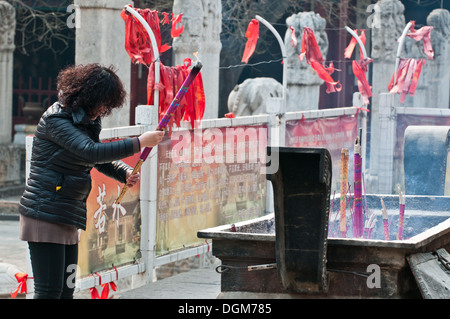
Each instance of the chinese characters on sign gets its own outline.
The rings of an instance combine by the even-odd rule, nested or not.
[[[81,232],[81,239],[79,245],[79,263],[82,276],[103,270],[111,268],[113,264],[116,266],[134,261],[136,254],[140,247],[141,225],[140,207],[139,203],[140,183],[131,188],[124,199],[120,204],[116,204],[115,200],[120,192],[121,188],[123,184],[102,174],[94,168],[91,170],[92,184],[92,190],[86,202],[87,208],[87,227],[85,232]],[[133,167],[139,158],[139,152],[133,156],[123,159],[124,162]]]
[[[267,140],[267,128],[263,126],[250,127],[218,128],[177,132],[173,132],[171,137],[158,145],[157,252],[160,254],[203,242],[197,238],[197,231],[203,229],[262,216],[265,212],[266,176],[260,173],[261,159],[265,152]]]

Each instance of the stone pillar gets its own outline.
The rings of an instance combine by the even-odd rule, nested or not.
[[[422,58],[426,60],[425,65],[422,70],[420,78],[414,96],[407,96],[405,100],[404,106],[427,108],[442,108],[447,109],[450,107],[449,103],[450,99],[450,44],[449,40],[450,32],[450,14],[448,10],[444,9],[436,9],[431,12],[427,18],[427,25],[434,27],[431,33],[431,42],[434,53],[434,59],[429,61],[423,51],[423,41],[416,41],[408,37],[406,38],[405,45],[403,49],[403,57],[412,58]]]
[[[76,14],[79,14],[79,26],[76,30],[76,39],[75,64],[98,63],[105,66],[113,65],[117,71],[118,76],[122,81],[127,92],[129,95],[130,90],[131,68],[131,61],[124,47],[125,41],[125,31],[124,22],[120,15],[120,13],[125,5],[129,4],[133,5],[132,1],[128,0],[75,0],[74,2],[77,7]],[[120,126],[128,126],[130,123],[130,100],[127,98],[122,108],[114,111],[111,115],[102,120],[103,128],[110,128]]]
[[[0,119],[1,123],[0,128],[0,144],[8,144],[11,142],[12,134],[12,97],[13,93],[12,89],[13,77],[13,52],[15,48],[14,41],[16,19],[14,7],[5,1],[0,1]]]
[[[221,1],[217,0],[174,0],[173,11],[175,15],[183,13],[182,19],[183,33],[177,38],[173,40],[174,65],[181,65],[184,59],[188,57],[195,61],[197,61],[193,53],[198,51],[198,56],[202,62],[203,66],[201,71],[205,93],[205,108],[204,119],[213,118],[218,118],[219,98],[219,76],[220,56],[221,46],[220,37],[222,18],[221,12],[222,8]]]
[[[373,59],[372,88],[373,95],[371,113],[370,150],[369,173],[368,179],[376,184],[379,165],[381,165],[378,161],[378,145],[385,142],[380,137],[379,125],[378,121],[379,113],[380,93],[388,93],[388,86],[395,67],[395,62],[398,45],[397,41],[406,25],[403,13],[404,11],[404,5],[398,0],[381,0],[376,3],[377,8],[373,14],[372,26],[372,35],[371,39],[372,43],[371,58]]]
[[[394,193],[394,155],[396,139],[396,104],[395,99],[397,95],[389,93],[382,93],[379,97],[379,116],[378,125],[379,139],[384,142],[371,146],[371,150],[376,150],[377,158],[373,158],[378,162],[377,183],[373,186],[376,186],[370,191],[382,194],[390,194]]]
[[[300,61],[298,57],[300,55],[303,27],[310,27],[314,32],[323,57],[326,59],[328,48],[328,39],[325,31],[326,21],[320,15],[313,12],[301,12],[292,15],[286,19],[287,29],[284,40],[288,62],[287,73],[287,86],[288,92],[286,110],[287,112],[310,110],[317,110],[319,101],[320,91],[320,87],[323,82],[311,67],[306,63],[306,59]],[[291,41],[291,33],[290,26],[294,27],[297,40],[297,45],[292,48]]]
[[[24,151],[23,147],[12,144],[12,123],[13,69],[13,62],[14,40],[16,20],[15,11],[14,7],[5,1],[0,1],[0,190],[1,188],[0,197],[6,194],[15,194],[16,190],[19,194],[22,189],[23,178],[21,175],[21,161]]]

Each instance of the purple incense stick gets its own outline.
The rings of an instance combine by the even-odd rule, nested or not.
[[[398,240],[402,240],[403,232],[404,217],[405,203],[405,199],[403,195],[402,194],[400,187],[398,185],[399,197],[399,216],[398,235]]]
[[[360,148],[359,137],[357,137],[355,142],[354,159],[354,211],[353,230],[353,234],[355,238],[361,238],[363,235],[363,226],[362,203],[362,191],[361,176],[362,160],[360,154]]]
[[[389,241],[389,224],[388,215],[383,199],[380,199],[382,206],[382,216],[383,222],[384,236],[386,241]]]

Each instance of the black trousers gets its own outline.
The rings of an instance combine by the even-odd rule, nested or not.
[[[78,244],[72,245],[68,245],[49,243],[44,243],[28,242],[29,249],[34,281],[34,299],[73,299],[73,295],[75,286],[75,278],[78,259]]]

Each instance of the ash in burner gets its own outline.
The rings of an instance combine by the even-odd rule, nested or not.
[[[239,226],[235,226],[235,231],[231,230],[234,232],[244,233],[261,234],[275,234],[275,223],[274,218],[270,218],[272,219],[268,219],[250,224]]]

